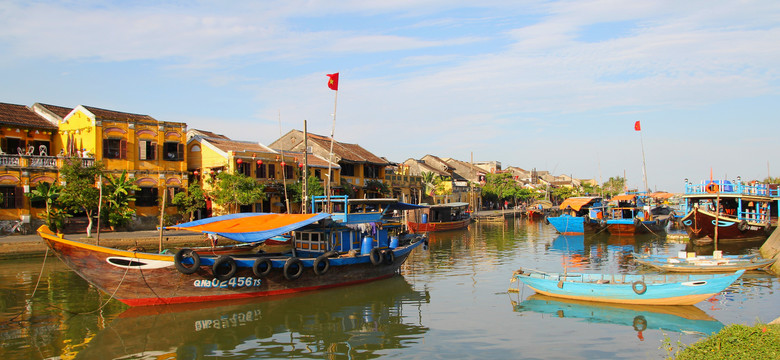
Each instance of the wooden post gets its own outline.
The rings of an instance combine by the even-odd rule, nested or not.
[[[96,245],[99,245],[100,237],[100,215],[102,207],[102,174],[101,175],[100,173],[98,182],[99,194],[98,212],[97,217],[97,224],[96,241]]]
[[[167,195],[167,186],[165,186],[163,190],[163,199],[160,216],[159,238],[159,248],[158,252],[162,254],[162,249],[163,243],[162,239],[163,237],[163,225]]]

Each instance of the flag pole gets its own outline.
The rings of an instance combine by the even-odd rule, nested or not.
[[[331,184],[332,180],[331,176],[332,172],[332,164],[333,150],[337,108],[338,90],[338,72],[332,74],[328,74],[329,80],[328,87],[335,91],[334,100],[334,110],[332,116],[332,121],[331,138],[329,155],[328,166],[328,172],[327,174],[328,180],[326,188],[326,211],[331,214]]]
[[[642,150],[643,168],[643,175],[644,185],[645,191],[649,191],[648,187],[647,178],[646,168],[645,153],[643,144],[643,140],[641,128],[639,121],[638,120],[635,126],[637,131],[639,131],[640,135],[640,142]]]

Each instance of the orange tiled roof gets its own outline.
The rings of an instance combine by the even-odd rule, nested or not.
[[[27,128],[48,129],[56,130],[58,127],[42,117],[33,112],[31,109],[23,105],[19,105],[4,103],[0,103],[0,124],[4,124],[18,126]]]
[[[157,122],[157,120],[148,115],[135,114],[110,110],[103,109],[89,106],[82,106],[96,116],[98,118],[104,120],[134,121],[150,121]]]
[[[388,162],[366,150],[359,145],[334,141],[333,146],[333,153],[342,159],[350,162],[367,163],[382,164],[386,165]],[[330,149],[330,138],[323,136],[310,133],[308,135],[308,141],[317,143],[320,146],[326,149]]]
[[[38,103],[38,105],[48,110],[59,117],[61,119],[66,117],[73,109],[74,108],[71,108],[59,106],[47,104]]]
[[[219,149],[226,152],[232,151],[236,152],[251,151],[272,153],[276,153],[274,151],[267,147],[258,143],[242,141],[231,140],[219,138],[207,138],[203,140],[210,143]]]

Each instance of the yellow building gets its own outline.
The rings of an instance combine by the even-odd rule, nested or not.
[[[284,186],[300,181],[304,163],[308,162],[309,172],[319,178],[327,171],[327,162],[311,154],[305,160],[302,153],[285,151],[277,151],[256,142],[232,140],[224,136],[201,130],[189,130],[187,148],[188,155],[188,168],[195,176],[207,194],[212,188],[212,180],[219,172],[226,171],[233,173],[240,173],[253,178],[265,185],[266,199],[259,203],[242,206],[240,212],[267,212],[282,213],[287,212],[288,202],[284,194]],[[200,217],[223,214],[228,212],[207,200],[207,207]],[[289,203],[289,208],[292,213],[300,212],[300,204]],[[338,173],[338,165],[333,165],[334,171]]]
[[[109,110],[80,105],[64,114],[66,108],[43,104],[34,104],[33,109],[36,113],[56,121],[59,129],[53,140],[53,145],[60,156],[74,156],[101,161],[109,174],[118,175],[125,171],[140,189],[134,193],[136,201],[130,205],[136,210],[136,218],[129,227],[134,229],[153,228],[158,224],[161,197],[164,192],[172,197],[175,193],[186,189],[188,179],[186,170],[187,162],[185,147],[186,139],[186,124],[177,122],[167,122],[156,120],[150,116]],[[176,214],[175,208],[167,207],[166,214]]]
[[[58,169],[62,161],[52,154],[52,147],[57,129],[56,124],[38,115],[29,108],[23,105],[0,103],[0,193],[2,197],[0,204],[0,224],[4,226],[14,225],[20,220],[25,231],[36,227],[44,216],[45,204],[31,203],[25,195],[40,182],[46,182],[53,183],[57,181]]]

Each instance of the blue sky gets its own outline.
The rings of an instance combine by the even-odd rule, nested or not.
[[[268,144],[290,129],[302,129],[305,118],[311,133],[330,135],[336,93],[326,87],[326,73],[340,72],[335,134],[338,141],[360,144],[371,152],[397,162],[430,154],[467,161],[499,160],[504,167],[513,166],[606,181],[610,176],[626,176],[631,187],[642,187],[642,148],[645,156],[650,189],[681,192],[684,177],[694,181],[709,178],[710,168],[717,177],[752,179],[779,176],[780,87],[780,1],[456,1],[452,0],[376,1],[7,1],[0,2],[0,102],[28,105],[38,102],[73,107],[79,104],[148,115],[163,121],[186,122],[190,128],[208,129],[241,140],[252,140]],[[641,121],[642,133],[633,130],[634,121]]]

